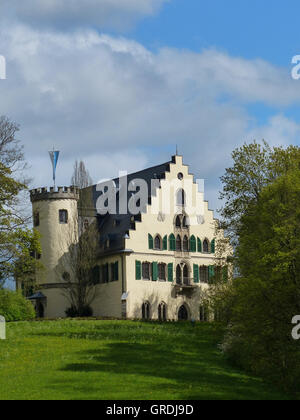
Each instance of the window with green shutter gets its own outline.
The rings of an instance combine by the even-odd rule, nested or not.
[[[194,283],[199,283],[199,269],[198,265],[194,264]]]
[[[167,234],[163,239],[163,250],[167,250],[168,248],[168,239]]]
[[[197,238],[197,241],[198,253],[202,253],[202,242],[200,238]]]
[[[173,263],[169,263],[171,264],[168,264],[168,280],[169,282],[173,282]]]
[[[136,261],[136,280],[141,280],[141,263],[140,261]]]
[[[195,236],[192,236],[190,239],[190,252],[196,252],[196,240]]]
[[[149,234],[148,237],[148,241],[149,249],[152,250],[154,249],[154,242],[153,238],[151,234]]]
[[[176,249],[176,240],[174,234],[171,234],[169,237],[169,247],[170,251],[175,251]]]
[[[152,265],[152,279],[153,281],[157,281],[158,279],[158,264],[157,262],[153,262]]]
[[[215,271],[215,267],[213,266],[209,266],[209,284],[213,284],[214,283]]]
[[[211,253],[215,253],[215,240],[214,238],[211,242]]]

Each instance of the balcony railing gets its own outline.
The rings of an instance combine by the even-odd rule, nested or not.
[[[183,287],[185,286],[190,287],[194,286],[194,283],[192,278],[185,278],[181,279],[176,279],[176,285],[179,286]]]

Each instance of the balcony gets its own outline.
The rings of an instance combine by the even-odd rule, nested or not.
[[[193,293],[194,291],[197,287],[197,285],[195,285],[192,278],[184,278],[182,279],[177,279],[173,286],[175,290],[176,295],[181,295],[187,293]]]

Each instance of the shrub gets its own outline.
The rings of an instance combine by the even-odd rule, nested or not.
[[[89,306],[87,306],[83,307],[80,311],[74,306],[72,306],[65,311],[67,317],[71,318],[82,317],[92,317],[93,315],[93,311],[91,307]]]
[[[27,300],[18,292],[7,290],[0,290],[0,315],[4,316],[7,321],[21,321],[33,319],[35,318],[35,311],[32,304]]]

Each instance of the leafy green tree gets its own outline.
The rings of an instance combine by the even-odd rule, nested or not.
[[[264,141],[262,145],[254,141],[253,143],[245,144],[241,147],[234,150],[232,154],[233,166],[226,169],[225,174],[220,178],[224,188],[220,194],[220,198],[225,202],[221,213],[223,221],[220,228],[226,229],[227,234],[236,246],[238,240],[237,233],[241,218],[247,210],[249,206],[258,202],[262,189],[290,170],[300,168],[300,148],[295,146],[290,146],[285,149],[282,147],[271,147]]]
[[[292,162],[284,168],[286,173],[261,189],[259,197],[248,205],[240,219],[237,231],[238,241],[236,249],[236,261],[241,276],[226,286],[216,288],[211,292],[215,309],[222,311],[229,327],[224,343],[224,349],[232,361],[269,379],[281,386],[296,391],[300,385],[300,342],[294,341],[291,336],[293,316],[300,314],[300,169],[292,163],[294,157],[290,156]]]
[[[29,264],[33,267],[35,263],[34,252],[38,251],[38,247],[35,234],[31,238],[27,227],[31,217],[24,212],[24,203],[20,194],[27,192],[27,187],[29,180],[25,178],[26,163],[24,159],[23,151],[22,147],[16,137],[19,127],[5,117],[0,117],[0,288],[3,286],[6,280],[14,275],[16,271],[16,263],[18,260],[18,266],[17,270],[20,275],[21,269],[20,261],[23,260],[24,276],[26,277]],[[28,247],[28,240],[32,241],[30,247]],[[31,254],[25,250],[31,248]],[[35,244],[37,249],[32,249]]]

